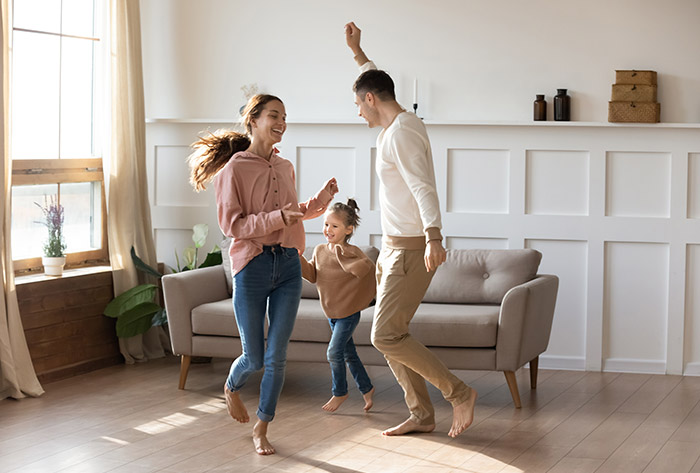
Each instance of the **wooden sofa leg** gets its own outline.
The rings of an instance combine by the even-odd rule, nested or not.
[[[537,385],[538,367],[538,365],[539,357],[535,358],[529,362],[530,370],[530,379],[531,389],[536,389]]]
[[[521,408],[521,402],[518,389],[516,377],[514,371],[504,371],[508,386],[510,390],[513,401],[516,408]]]
[[[178,389],[184,390],[187,377],[191,361],[191,355],[181,355],[181,359],[180,376]]]

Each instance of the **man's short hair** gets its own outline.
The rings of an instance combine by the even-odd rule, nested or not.
[[[364,102],[364,97],[367,92],[371,92],[382,101],[396,100],[394,88],[394,83],[390,76],[385,71],[373,69],[364,72],[358,77],[353,86],[353,90]]]

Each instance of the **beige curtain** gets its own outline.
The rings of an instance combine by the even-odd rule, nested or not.
[[[9,49],[10,41],[9,0],[1,0],[0,16],[2,28],[1,42],[2,56],[2,91],[0,107],[2,114],[0,118],[0,150],[3,164],[1,174],[3,186],[2,191],[2,203],[0,207],[0,221],[2,225],[0,235],[0,274],[3,289],[0,293],[0,400],[9,397],[20,399],[26,395],[39,396],[44,392],[36,376],[29,353],[21,321],[15,288],[10,236],[11,236],[11,163],[9,151]]]
[[[108,191],[109,237],[110,259],[113,270],[115,296],[143,282],[143,275],[135,269],[130,256],[130,248],[134,247],[137,255],[151,266],[156,267],[155,245],[153,240],[146,170],[145,122],[139,0],[110,0],[111,111],[111,142]],[[169,344],[166,332],[162,327],[154,327],[143,335],[120,340],[120,349],[128,364],[164,356]]]

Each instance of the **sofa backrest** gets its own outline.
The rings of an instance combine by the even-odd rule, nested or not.
[[[541,253],[533,249],[512,249],[498,250],[480,249],[476,250],[456,249],[458,250],[447,250],[447,259],[437,270],[423,300],[424,302],[441,303],[485,303],[500,304],[504,296],[511,288],[531,280],[535,277],[542,257]]]

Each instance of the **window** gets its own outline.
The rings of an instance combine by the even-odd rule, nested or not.
[[[11,150],[13,177],[12,204],[12,255],[17,272],[41,267],[42,248],[47,233],[41,222],[41,210],[35,203],[44,205],[44,196],[56,196],[65,209],[64,234],[67,246],[67,267],[107,261],[106,226],[100,130],[101,104],[101,85],[100,0],[13,0],[13,15],[11,102]]]

